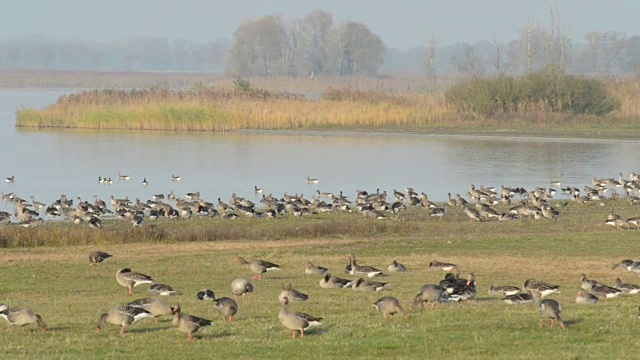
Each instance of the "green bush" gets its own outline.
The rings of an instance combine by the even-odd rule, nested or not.
[[[474,80],[456,85],[447,90],[445,94],[446,99],[456,107],[459,111],[472,113],[477,116],[488,117],[497,113],[505,113],[514,112],[520,109],[545,109],[550,112],[565,113],[602,115],[611,112],[619,107],[618,101],[608,94],[605,84],[599,80],[571,75],[547,72],[529,74],[525,76],[516,78],[502,75],[495,78]]]

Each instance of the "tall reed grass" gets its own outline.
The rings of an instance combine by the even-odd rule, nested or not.
[[[395,96],[376,89],[372,90],[347,88],[330,91],[318,101],[309,100],[300,95],[256,89],[241,91],[218,88],[201,88],[185,91],[172,91],[165,88],[157,87],[145,90],[94,90],[61,97],[56,103],[41,110],[29,109],[17,109],[16,126],[33,127],[56,127],[110,129],[202,131],[224,131],[238,129],[297,129],[343,127],[420,126],[438,123],[453,114],[452,108],[447,104],[441,94]]]
[[[328,87],[316,101],[297,94],[254,88],[247,90],[199,86],[189,90],[172,90],[162,87],[154,87],[143,90],[92,90],[61,97],[56,103],[43,109],[20,108],[16,112],[16,127],[51,127],[109,129],[188,131],[227,131],[241,129],[274,130],[279,129],[383,129],[396,128],[413,129],[428,128],[457,129],[509,127],[520,128],[592,128],[597,132],[601,131],[601,124],[608,123],[624,129],[633,129],[640,118],[640,79],[610,79],[604,81],[608,91],[620,104],[618,109],[604,116],[582,115],[555,111],[552,105],[544,102],[524,100],[512,104],[488,117],[483,117],[455,106],[453,102],[447,100],[444,92],[429,92],[422,94],[379,86],[366,87],[350,86],[336,88]]]

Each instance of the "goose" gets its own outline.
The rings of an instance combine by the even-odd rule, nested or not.
[[[428,305],[430,302],[432,311],[436,303],[447,299],[448,297],[446,290],[442,287],[438,285],[432,284],[426,284],[421,287],[419,293],[415,296],[412,304],[411,309],[412,310],[421,304],[423,304],[426,311],[428,309]]]
[[[237,313],[238,309],[238,305],[236,301],[232,299],[227,297],[217,298],[212,290],[206,289],[202,289],[196,296],[198,300],[211,300],[216,303],[215,306],[216,310],[223,316],[223,321],[226,321],[228,318],[229,323],[233,321],[233,316]]]
[[[252,293],[254,290],[254,285],[247,280],[242,278],[238,278],[231,281],[230,285],[230,289],[231,293],[235,295],[237,300],[238,296],[242,295],[243,302],[247,293]]]
[[[535,280],[530,278],[526,280],[523,287],[525,291],[536,290],[540,292],[539,298],[543,298],[554,293],[560,293],[558,290],[560,286],[551,284],[544,282]]]
[[[436,207],[429,210],[429,216],[436,219],[437,220],[441,220],[447,213],[447,209],[446,209],[442,207]]]
[[[632,294],[639,294],[640,292],[640,285],[633,284],[627,283],[622,283],[621,279],[620,278],[616,278],[616,283],[615,288],[627,293]]]
[[[448,200],[447,204],[452,207],[455,207],[456,205],[456,201],[451,197],[451,193],[448,193]]]
[[[345,256],[348,257],[350,261],[350,275],[361,274],[365,274],[370,278],[375,276],[382,275],[382,271],[370,266],[366,266],[358,265],[356,262],[355,256],[353,254],[349,254]]]
[[[118,174],[118,179],[122,181],[123,180],[130,180],[130,176],[128,175],[122,175],[119,171]]]
[[[593,284],[593,286],[588,290],[590,293],[599,297],[610,298],[614,298],[618,296],[623,293],[623,291],[616,288],[601,284],[597,283],[599,284]]]
[[[169,194],[167,196],[168,199],[171,200],[175,200],[176,197],[172,189]]]
[[[327,272],[329,270],[325,267],[315,265],[310,261],[305,264],[305,274],[309,275],[316,274],[323,274]]]
[[[148,293],[162,296],[167,296],[182,295],[183,293],[179,291],[174,290],[171,286],[164,284],[153,283],[150,287],[149,286]]]
[[[394,297],[390,296],[386,296],[379,299],[374,303],[373,302],[373,307],[378,311],[383,314],[383,318],[386,320],[388,315],[392,316],[396,314],[403,317],[406,320],[408,320],[408,316],[405,312],[400,304],[398,299]]]
[[[38,211],[44,207],[47,205],[41,202],[38,202],[36,201],[34,196],[31,196],[32,202],[33,207]]]
[[[91,216],[89,219],[88,224],[90,228],[95,229],[101,229],[103,228],[102,223],[100,218],[96,216]]]
[[[5,182],[9,183],[13,183],[15,180],[15,176],[9,176],[11,177],[6,177],[5,180]]]
[[[44,223],[44,220],[41,218],[35,218],[37,219],[30,218],[32,219],[27,219],[19,223],[19,227],[20,226],[27,228],[34,228],[38,227]]]
[[[397,260],[393,260],[391,264],[388,266],[387,270],[390,272],[406,272],[407,269],[406,268],[403,264],[397,262]]]
[[[505,296],[502,300],[508,304],[512,305],[533,304],[537,303],[539,296],[539,292],[535,290],[531,290],[524,293],[519,293]]]
[[[306,180],[308,184],[318,184],[319,180],[320,179],[314,178],[310,178],[308,175],[306,179]]]
[[[598,297],[588,292],[585,292],[581,290],[577,292],[576,300],[576,304],[583,304],[581,305],[588,304],[596,304],[598,300]]]
[[[320,287],[325,289],[344,288],[352,287],[355,281],[351,281],[343,278],[337,277],[327,273],[319,282]]]
[[[476,283],[476,279],[474,273],[470,273],[467,278],[466,282],[463,284],[458,283],[456,287],[454,287],[453,291],[449,292],[449,299],[456,302],[474,300],[477,293]]]
[[[282,325],[287,329],[292,331],[292,338],[296,337],[298,330],[300,333],[300,337],[303,338],[305,330],[313,326],[318,326],[323,324],[321,322],[322,318],[312,316],[301,312],[291,313],[288,310],[289,299],[285,296],[281,301],[283,306],[279,314],[279,319]]]
[[[638,275],[640,275],[640,261],[636,261],[628,259],[625,259],[620,262],[613,267],[614,270],[618,268],[625,268],[627,271],[632,272]]]
[[[619,218],[615,219],[605,221],[605,224],[612,226],[614,226],[617,230],[621,230],[624,228],[630,228],[630,224],[627,220]]]
[[[43,333],[46,332],[46,328],[45,324],[40,315],[35,313],[32,309],[25,307],[9,307],[4,305],[0,307],[0,317],[4,318],[9,324],[7,331],[12,331],[14,325],[20,326],[22,331],[25,332],[25,326],[30,324],[37,323],[37,324]]]
[[[11,214],[7,212],[3,211],[0,211],[0,225],[6,225],[10,223]]]
[[[294,289],[290,283],[288,283],[283,285],[282,290],[279,296],[278,297],[279,301],[283,301],[281,300],[286,297],[292,300],[297,301],[303,302],[308,300],[309,296],[308,295],[298,291]]]
[[[489,293],[490,296],[506,296],[518,294],[520,292],[520,288],[515,286],[504,285],[500,286],[491,285],[488,293]]]
[[[172,310],[173,314],[172,325],[177,327],[179,331],[188,333],[188,341],[193,341],[193,334],[199,330],[204,327],[213,325],[213,321],[191,315],[181,314],[181,309],[178,303]]]
[[[140,307],[136,307],[128,305],[119,305],[100,315],[97,325],[97,329],[96,333],[99,334],[106,323],[121,326],[120,336],[124,336],[126,327],[144,318],[151,318],[154,316],[149,312]]]
[[[468,202],[463,198],[459,195],[461,194],[456,194],[456,206],[462,207],[466,207]]]
[[[600,285],[600,283],[594,280],[588,279],[585,273],[582,273],[581,276],[581,288],[586,291],[590,291],[592,287],[597,286],[595,285]]]
[[[565,330],[565,326],[561,319],[560,315],[561,311],[561,306],[557,301],[549,299],[542,300],[538,306],[539,314],[540,314],[539,327],[543,327],[543,318],[551,318],[550,328],[555,328],[556,322],[561,328],[561,329]]]
[[[141,273],[132,272],[130,268],[124,268],[116,271],[116,279],[119,284],[123,286],[128,288],[129,295],[133,295],[133,287],[143,284],[152,284],[154,283],[153,279],[149,276]]]
[[[148,182],[145,177],[144,179],[143,177],[143,180],[142,185],[146,187],[147,185],[148,187]]]
[[[258,188],[257,185],[254,185],[254,193],[258,194],[262,194],[263,193],[263,189],[262,188]]]
[[[254,279],[261,280],[261,275],[269,271],[277,270],[281,270],[280,266],[271,262],[266,261],[262,260],[254,260],[250,262],[246,261],[243,257],[236,257],[235,261],[249,268],[253,272],[257,274],[251,278]]]
[[[551,180],[550,183],[551,187],[561,187],[562,181],[556,180]]]
[[[471,223],[472,222],[475,220],[475,221],[482,222],[482,219],[479,214],[477,210],[464,206],[463,208],[463,212],[467,215]]]
[[[200,198],[200,192],[198,191],[196,192],[190,192],[186,194],[185,193],[185,198],[189,200],[199,200]]]
[[[454,267],[455,268],[457,269],[457,265],[456,265],[452,263],[436,261],[431,261],[429,264],[428,270],[430,271],[443,270],[448,272],[453,271]]]
[[[353,290],[364,291],[380,291],[386,289],[389,284],[387,283],[364,280],[363,278],[359,278],[356,282],[352,284],[352,288]]]
[[[100,251],[94,251],[89,254],[89,261],[91,266],[96,265],[100,265],[103,261],[113,257],[113,255]]]
[[[128,306],[140,308],[152,314],[155,323],[159,322],[158,321],[158,317],[165,315],[173,315],[172,309],[163,299],[157,298],[141,298],[128,303]]]
[[[181,179],[181,177],[176,175],[173,175],[172,173],[172,181],[180,181]]]

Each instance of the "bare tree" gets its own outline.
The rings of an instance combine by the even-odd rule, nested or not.
[[[435,58],[437,50],[437,43],[435,38],[432,34],[429,38],[427,42],[426,52],[427,56],[427,64],[426,68],[427,76],[435,82],[436,80]]]
[[[497,73],[500,74],[502,73],[502,57],[503,47],[502,43],[497,40],[495,36],[491,39],[492,46],[493,45],[495,50],[495,54],[492,63],[495,68]]]
[[[451,61],[453,66],[459,73],[470,76],[475,80],[483,73],[483,66],[482,61],[476,54],[474,46],[468,44],[464,44],[462,51],[464,53],[460,56],[454,56]]]

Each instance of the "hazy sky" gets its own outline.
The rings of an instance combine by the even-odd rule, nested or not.
[[[0,39],[13,35],[40,34],[63,38],[77,38],[107,40],[131,37],[154,36],[176,39],[182,38],[200,42],[232,37],[233,32],[243,19],[281,12],[287,19],[302,17],[313,9],[322,9],[332,12],[336,21],[352,20],[364,23],[381,36],[388,46],[404,49],[423,44],[430,35],[434,35],[440,45],[449,45],[460,42],[473,42],[495,36],[504,41],[515,38],[517,29],[524,27],[531,16],[544,24],[548,23],[549,7],[555,4],[562,19],[568,22],[572,39],[583,41],[583,35],[590,30],[617,31],[633,34],[640,33],[637,17],[640,13],[640,0],[557,0],[553,1],[483,0],[395,0],[332,0],[316,1],[294,0],[239,0],[225,1],[203,0],[19,0],[4,2],[0,15]]]

